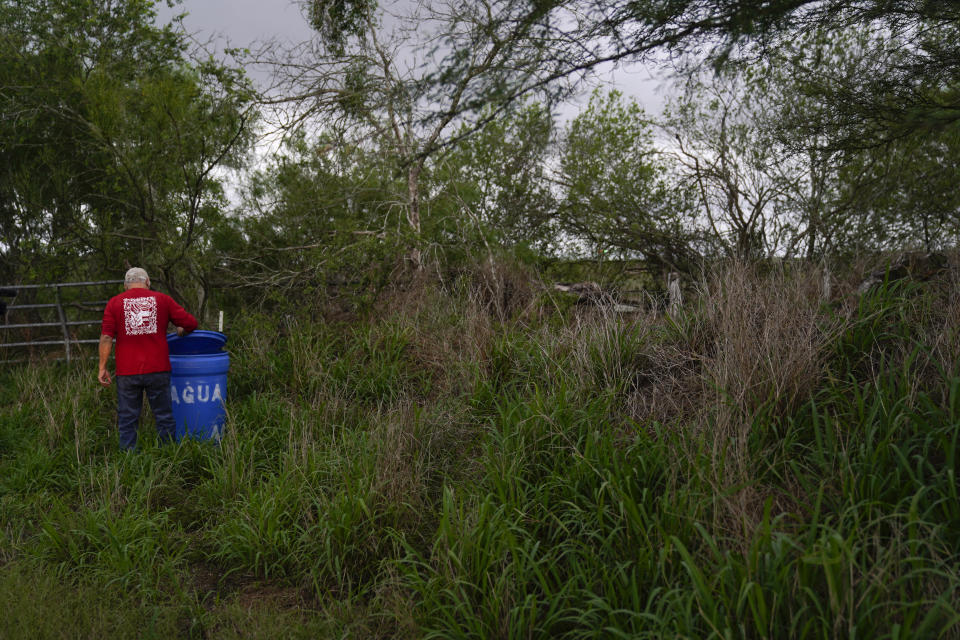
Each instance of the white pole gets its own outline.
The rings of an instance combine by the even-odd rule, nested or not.
[[[821,290],[821,303],[829,302],[831,298],[832,288],[831,274],[829,268],[825,259],[823,260],[823,274]]]
[[[682,309],[682,292],[680,282],[680,274],[676,272],[670,272],[668,275],[668,315],[675,319]]]
[[[223,310],[219,310],[219,316],[218,331],[222,333],[223,331],[223,327],[224,315]]]

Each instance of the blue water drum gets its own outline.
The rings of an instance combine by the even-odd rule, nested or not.
[[[176,422],[176,438],[178,442],[185,437],[219,442],[222,437],[225,419],[225,403],[227,395],[227,375],[229,367],[229,354],[222,349],[227,339],[225,335],[216,331],[197,330],[183,337],[172,334],[167,335],[171,366],[171,399],[173,412]]]

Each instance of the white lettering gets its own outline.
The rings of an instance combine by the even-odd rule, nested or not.
[[[172,403],[180,404],[180,399],[179,399],[177,390],[175,385],[171,385],[170,389],[171,395],[171,399]]]
[[[223,396],[222,396],[219,384],[217,383],[214,387],[213,394],[211,400],[214,401],[220,400],[219,401],[223,402]]]
[[[197,392],[197,398],[198,402],[207,403],[210,399],[210,390],[209,385],[198,385]]]
[[[194,404],[194,388],[189,383],[184,389],[182,395],[183,401],[188,404]]]

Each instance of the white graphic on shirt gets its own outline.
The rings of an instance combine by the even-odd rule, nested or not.
[[[126,335],[132,335],[152,334],[157,332],[157,302],[155,297],[150,297],[127,298],[123,300]]]

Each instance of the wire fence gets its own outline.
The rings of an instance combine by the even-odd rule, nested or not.
[[[110,297],[118,292],[115,286],[123,284],[123,280],[102,280],[96,281],[4,286],[0,288],[0,295],[11,300],[9,304],[0,299],[0,307],[6,307],[0,316],[0,363],[14,363],[38,359],[70,361],[75,358],[96,355],[96,349],[86,350],[80,346],[99,343],[99,332],[93,328],[101,323],[103,310]]]

